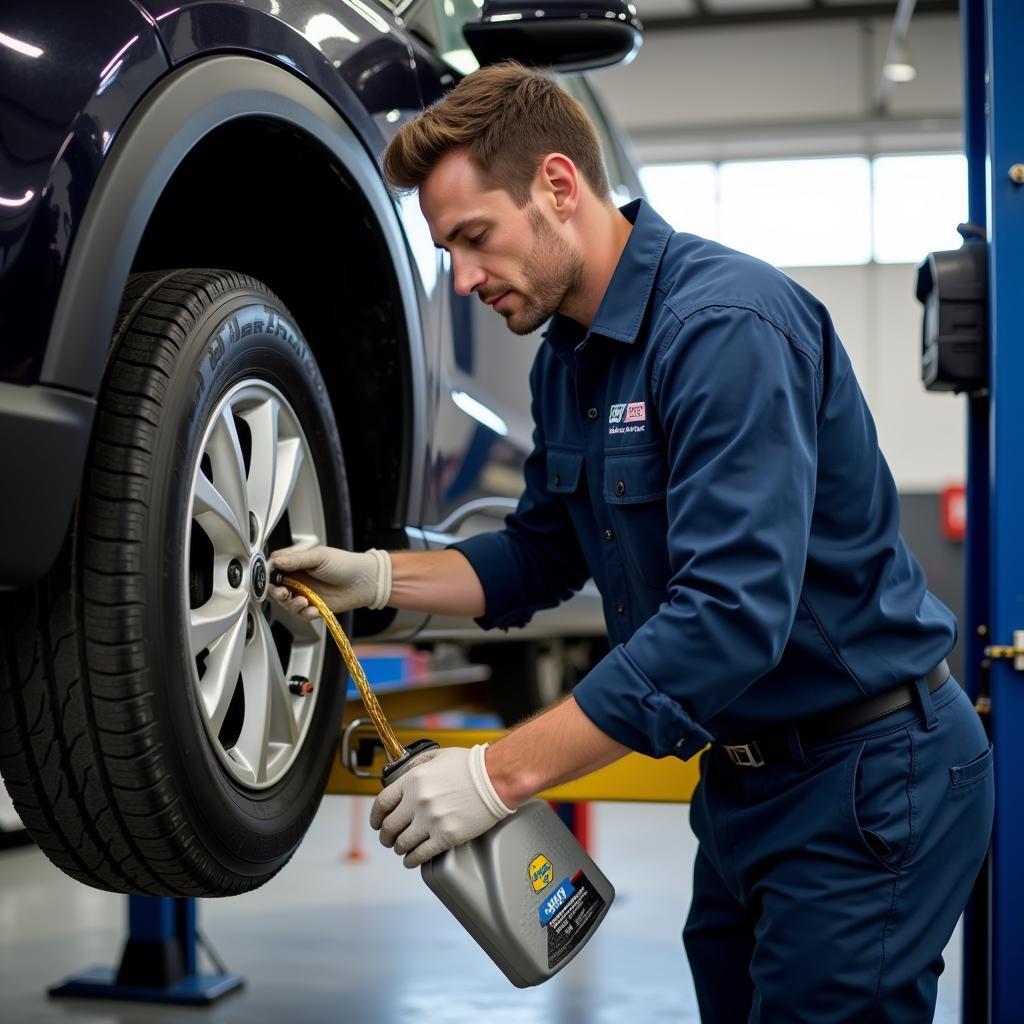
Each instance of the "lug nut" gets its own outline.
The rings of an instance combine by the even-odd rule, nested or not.
[[[298,675],[293,675],[290,679],[288,686],[291,693],[298,696],[307,696],[314,691],[314,685],[305,677]]]
[[[242,568],[240,563],[237,559],[233,559],[229,564],[227,571],[227,576],[229,584],[234,588],[238,588],[241,584],[242,580]]]

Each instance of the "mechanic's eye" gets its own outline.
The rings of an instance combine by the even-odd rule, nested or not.
[[[482,232],[476,236],[469,238],[468,240],[471,245],[478,245],[482,243],[485,238],[487,233],[486,232]]]

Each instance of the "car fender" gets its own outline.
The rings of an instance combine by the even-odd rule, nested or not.
[[[42,374],[42,382],[92,395],[98,394],[114,323],[132,262],[153,209],[180,162],[205,135],[232,119],[255,116],[279,120],[318,140],[361,189],[374,214],[391,257],[402,300],[410,347],[413,405],[408,427],[412,436],[425,436],[426,413],[423,403],[426,394],[424,348],[413,277],[399,219],[376,165],[357,136],[334,107],[293,73],[262,60],[239,55],[221,55],[192,61],[161,81],[131,115],[101,171],[73,247],[56,311]],[[422,465],[409,466],[414,479],[421,479]],[[411,445],[414,460],[423,459]]]
[[[152,16],[172,66],[217,53],[244,53],[286,66],[302,77],[338,109],[375,156],[383,149],[386,131],[392,130],[382,115],[396,107],[419,105],[420,99],[412,51],[399,22],[383,5],[325,0],[312,4],[302,0],[273,0],[271,12],[238,0],[185,0],[172,4],[150,0],[140,0],[140,5]]]

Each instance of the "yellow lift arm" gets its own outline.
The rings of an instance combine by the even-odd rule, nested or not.
[[[685,762],[673,757],[654,759],[633,752],[619,761],[582,778],[539,794],[543,799],[560,802],[611,801],[645,802],[689,802],[699,777],[697,757]],[[457,711],[481,713],[491,711],[483,683],[474,682],[428,685],[378,695],[381,708],[390,722],[403,721],[439,712]],[[330,794],[375,796],[380,790],[379,774],[387,758],[372,723],[359,717],[364,713],[361,701],[357,698],[348,700],[346,710],[346,741],[342,746],[354,754],[372,744],[374,752],[372,765],[359,765],[359,770],[378,776],[374,778],[359,777],[344,764],[340,756],[335,761],[325,791]],[[505,730],[417,728],[395,728],[395,734],[404,747],[425,735],[444,746],[470,746],[499,739]]]

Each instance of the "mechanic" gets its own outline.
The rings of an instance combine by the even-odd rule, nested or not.
[[[596,133],[581,106],[544,75],[508,62],[476,72],[399,131],[385,152],[384,172],[395,190],[415,190],[436,244],[450,252],[457,292],[477,295],[522,336],[550,321],[531,372],[535,433],[521,500],[504,527],[434,552],[347,552],[323,547],[274,553],[275,567],[305,574],[334,610],[382,606],[475,618],[484,629],[522,626],[534,612],[568,598],[592,576],[601,592],[612,651],[566,697],[487,748],[444,749],[376,797],[370,822],[410,867],[480,834],[531,796],[637,751],[655,757],[704,755],[690,816],[699,844],[684,940],[704,1022],[931,1020],[943,953],[987,849],[994,801],[990,746],[977,715],[943,659],[955,642],[955,618],[927,589],[923,572],[900,536],[898,495],[847,355],[822,304],[775,268],[697,236],[675,232],[643,199],[615,208]],[[304,599],[279,588],[274,595],[297,614],[316,615]]]

